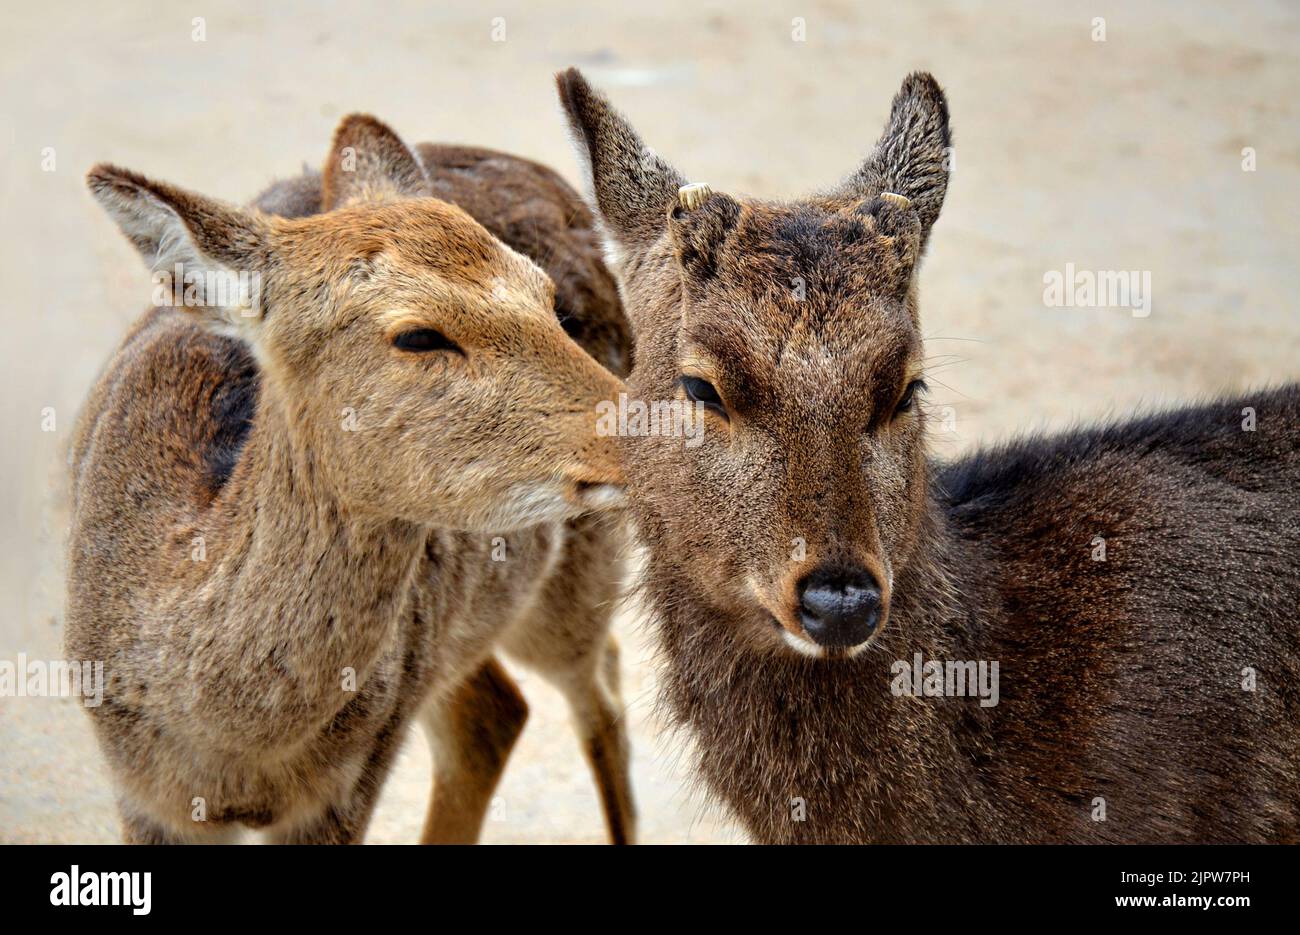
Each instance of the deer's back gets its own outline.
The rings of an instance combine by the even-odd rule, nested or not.
[[[258,377],[252,357],[239,342],[207,332],[187,319],[185,312],[160,307],[142,315],[106,366],[82,411],[71,450],[73,513],[69,575],[70,594],[68,640],[73,653],[93,653],[116,634],[129,641],[130,609],[147,606],[147,597],[171,577],[159,565],[192,549],[191,535],[176,539],[211,508],[231,476],[256,408]]]
[[[1046,438],[1031,438],[975,454],[940,471],[935,484],[952,530],[996,560],[996,577],[1004,591],[1026,605],[1074,613],[1123,601],[1124,606],[1159,618],[1181,615],[1195,632],[1219,632],[1225,620],[1275,615],[1281,610],[1279,598],[1291,592],[1300,554],[1300,386],[1294,385],[1241,398],[1223,400]],[[1243,430],[1243,409],[1254,411],[1254,430]]]
[[[972,625],[981,657],[1000,660],[1002,693],[996,716],[988,720],[1002,754],[987,767],[1015,786],[1045,839],[1293,840],[1300,835],[1300,409],[1300,386],[1292,386],[982,452],[948,468],[938,478],[951,528],[981,558],[967,579],[985,593],[986,609]],[[1073,823],[1099,796],[1110,802],[1112,823]],[[1255,411],[1255,431],[1242,430],[1247,407]]]

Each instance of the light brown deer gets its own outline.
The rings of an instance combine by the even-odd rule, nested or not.
[[[93,721],[114,776],[127,841],[204,841],[246,825],[282,842],[359,842],[397,747],[413,718],[423,722],[435,749],[435,784],[424,841],[475,841],[502,767],[524,721],[527,706],[493,654],[500,647],[538,669],[565,691],[601,790],[613,839],[631,840],[634,824],[608,603],[620,576],[616,559],[589,554],[590,542],[566,525],[619,505],[621,479],[608,440],[595,434],[593,407],[621,384],[564,334],[553,313],[553,284],[536,266],[492,237],[462,210],[434,198],[422,164],[391,130],[368,116],[342,121],[323,177],[325,213],[293,220],[236,208],[107,165],[91,170],[89,187],[154,269],[203,276],[181,302],[146,313],[110,362],[82,414],[72,453],[75,501],[70,543],[66,644],[70,656],[105,661],[108,688]],[[214,296],[211,284],[232,273],[250,273],[249,307]]]
[[[638,346],[628,391],[637,400],[695,399],[708,410],[703,442],[689,446],[673,436],[627,437],[622,447],[632,511],[648,550],[645,586],[664,642],[666,703],[697,741],[700,775],[757,840],[768,842],[1149,842],[1296,841],[1300,834],[1300,385],[1289,386],[1050,438],[1032,438],[942,467],[926,460],[923,355],[918,305],[917,266],[946,194],[950,140],[946,99],[931,75],[911,75],[896,97],[883,135],[859,170],[825,194],[786,204],[739,199],[688,181],[644,145],[629,123],[573,69],[559,76],[559,91],[583,160]],[[979,665],[1000,665],[998,694],[954,691]]]
[[[625,378],[632,356],[630,331],[613,278],[604,264],[592,214],[578,194],[552,169],[522,157],[478,147],[421,143],[412,148],[436,196],[463,209],[496,238],[536,262],[554,283],[554,311],[564,331],[616,375]],[[599,777],[627,773],[626,729],[619,715],[617,646],[607,633],[622,581],[623,528],[605,513],[591,513],[566,523],[562,558],[549,576],[545,598],[531,626],[509,631],[531,637],[531,645],[506,647],[554,680],[568,698],[586,753],[597,776],[612,840],[629,840],[635,819],[626,777],[612,783]],[[322,174],[312,169],[273,184],[253,201],[258,210],[286,217],[306,217],[327,209]],[[505,710],[522,713],[525,701],[513,693]],[[603,660],[604,674],[592,670],[593,662]],[[444,793],[457,783],[443,780]]]

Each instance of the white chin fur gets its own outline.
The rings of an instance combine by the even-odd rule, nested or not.
[[[781,633],[786,644],[799,653],[810,658],[817,658],[822,659],[829,658],[830,654],[827,649],[804,637],[800,636],[782,628]],[[843,658],[853,658],[865,650],[871,641],[869,640],[849,648],[837,650],[837,655]]]
[[[559,485],[543,484],[529,484],[512,487],[504,498],[493,506],[490,517],[484,518],[483,527],[508,531],[537,525],[563,522],[574,513],[573,506],[566,501]]]
[[[782,628],[781,633],[786,643],[797,652],[811,658],[826,658],[827,653],[824,648],[807,639]]]
[[[480,524],[485,528],[506,531],[538,525],[560,523],[593,511],[617,508],[625,504],[624,488],[616,485],[599,484],[585,489],[577,500],[569,499],[567,486],[562,483],[517,484],[491,509],[491,515]]]
[[[600,484],[586,489],[581,496],[582,505],[586,508],[593,510],[611,509],[622,507],[626,504],[625,493],[622,487],[610,484]]]

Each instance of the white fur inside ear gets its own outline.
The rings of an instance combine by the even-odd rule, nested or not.
[[[605,264],[616,278],[621,282],[623,265],[625,257],[623,249],[608,232],[605,224],[601,221],[599,232],[602,244],[602,253]]]
[[[240,270],[216,262],[197,249],[179,221],[176,227],[165,231],[150,270],[154,305],[171,305],[193,312],[203,324],[216,332],[248,340],[249,328],[261,319],[261,272],[252,269]]]
[[[583,194],[595,221],[596,232],[601,243],[604,262],[619,284],[621,289],[624,251],[610,230],[602,214],[596,192],[594,169],[591,155],[585,139],[565,114],[561,115],[569,135],[572,147],[580,165]]]
[[[260,319],[262,288],[260,271],[252,269],[238,270],[217,261],[201,251],[176,210],[147,190],[137,187],[127,195],[120,187],[96,190],[97,198],[140,252],[150,271],[152,303],[157,306],[173,306],[194,312],[197,320],[216,332],[245,340],[251,338],[249,327]]]

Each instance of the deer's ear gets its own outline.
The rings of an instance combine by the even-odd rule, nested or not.
[[[620,265],[624,255],[635,255],[657,240],[664,232],[669,209],[676,204],[678,190],[685,182],[678,172],[646,146],[625,118],[615,110],[603,96],[592,88],[575,67],[556,75],[559,94],[580,159],[584,165],[589,192],[607,239],[616,250],[615,265]]]
[[[868,202],[887,193],[899,194],[909,201],[920,223],[922,249],[942,207],[949,177],[951,141],[947,100],[936,80],[928,73],[918,72],[907,76],[893,101],[890,116],[882,136],[862,166],[832,194],[838,198]]]
[[[324,168],[322,184],[322,210],[328,211],[354,203],[429,195],[428,177],[416,156],[392,129],[371,115],[353,114],[344,118],[336,130],[332,146]]]
[[[255,215],[219,201],[162,183],[111,165],[101,164],[89,171],[86,182],[94,196],[138,250],[154,276],[155,302],[195,309],[208,324],[221,331],[246,336],[244,329],[254,323],[261,313],[261,278],[269,259],[269,232],[264,222]]]

